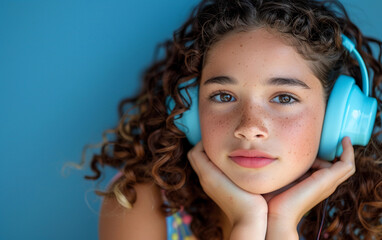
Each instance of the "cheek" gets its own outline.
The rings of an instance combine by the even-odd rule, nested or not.
[[[306,158],[315,158],[317,154],[318,150],[322,127],[323,117],[323,110],[312,111],[306,110],[294,116],[283,119],[280,120],[279,124],[281,128],[278,133],[281,141],[282,141],[284,146],[287,146],[287,154],[291,155],[297,159]]]
[[[211,157],[219,151],[219,146],[226,140],[224,139],[229,139],[229,128],[233,125],[230,116],[231,114],[227,115],[217,114],[212,111],[206,108],[200,107],[199,114],[200,118],[200,122],[202,134],[203,145],[207,154]]]

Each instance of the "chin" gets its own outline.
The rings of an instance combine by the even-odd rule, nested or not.
[[[288,179],[284,179],[284,181],[271,182],[271,180],[269,179],[256,179],[250,178],[248,179],[242,178],[240,179],[231,179],[237,186],[246,191],[250,193],[263,195],[266,194],[270,194],[279,193],[284,191],[296,184],[296,183],[297,182],[292,179],[286,180]]]
[[[264,194],[272,193],[278,191],[285,188],[282,187],[278,187],[264,186],[265,185],[259,186],[245,186],[241,185],[241,186],[237,184],[240,188],[250,193],[263,195]]]

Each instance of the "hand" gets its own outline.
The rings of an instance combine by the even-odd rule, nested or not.
[[[297,226],[303,215],[319,203],[331,195],[339,185],[349,178],[355,171],[354,150],[351,143],[350,138],[346,137],[342,140],[343,152],[338,161],[333,163],[319,159],[316,159],[311,169],[317,169],[312,175],[303,177],[299,182],[292,184],[290,188],[272,197],[268,203],[268,220],[267,239],[281,239],[279,234],[283,234],[283,240],[286,234],[294,231],[293,235],[298,237],[296,232]]]
[[[222,210],[228,218],[232,226],[231,237],[230,239],[248,239],[248,236],[253,236],[253,239],[263,239],[265,238],[267,218],[267,204],[264,198],[260,195],[249,193],[235,185],[215,164],[210,161],[204,150],[202,143],[200,141],[194,148],[189,151],[188,158],[193,168],[197,174],[202,187],[206,193]]]

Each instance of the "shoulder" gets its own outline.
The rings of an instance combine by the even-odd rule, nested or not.
[[[160,208],[162,201],[161,193],[157,186],[153,184],[139,184],[135,186],[137,197],[136,201],[131,209],[127,209],[121,206],[115,198],[104,198],[101,209],[99,223],[99,239],[104,240],[149,239],[158,240],[166,239],[166,219]]]

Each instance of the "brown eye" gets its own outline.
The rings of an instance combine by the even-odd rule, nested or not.
[[[211,97],[211,101],[212,100],[219,103],[231,102],[236,100],[233,96],[227,93],[219,93],[214,95]]]
[[[283,95],[279,96],[279,99],[280,103],[289,103],[291,101],[291,97],[287,95]]]
[[[273,102],[281,104],[291,104],[297,102],[298,102],[295,98],[287,94],[282,94],[280,95],[279,95],[272,99],[272,103]]]

